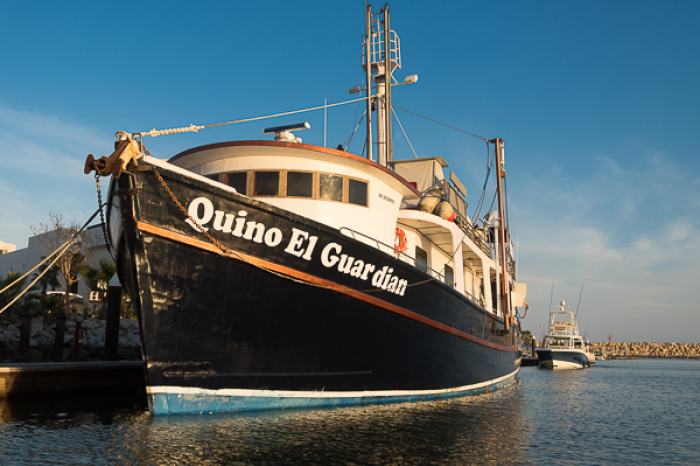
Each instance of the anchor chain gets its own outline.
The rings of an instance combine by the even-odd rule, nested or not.
[[[98,207],[102,229],[103,234],[107,251],[108,251],[113,261],[115,261],[110,244],[107,232],[105,219],[104,215],[102,197],[101,193],[101,189],[99,177],[100,177],[98,173],[95,173],[96,187],[97,191]]]
[[[156,177],[157,178],[168,195],[192,223],[202,233],[225,254],[230,255],[235,255],[240,258],[238,254],[222,245],[215,239],[197,222],[193,218],[176,197],[167,185],[157,170],[153,167],[153,172]]]

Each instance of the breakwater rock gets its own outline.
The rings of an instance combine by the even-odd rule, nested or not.
[[[700,359],[700,344],[694,343],[668,343],[646,342],[603,342],[601,343],[590,343],[591,348],[596,355],[602,355],[606,357],[617,357],[634,356],[642,358],[681,358]]]
[[[20,329],[20,324],[10,323],[0,326],[0,363],[31,362],[49,362],[54,361],[54,348],[56,337],[56,324],[46,325],[42,318],[35,318],[31,321],[29,349],[25,354],[19,355]],[[84,332],[83,344],[79,350],[78,361],[103,361],[105,354],[105,337],[106,321],[93,319],[78,319]],[[119,360],[141,360],[140,338],[138,322],[132,319],[121,319],[119,325],[118,356]],[[65,326],[63,342],[63,361],[73,360],[73,353],[76,324],[75,320],[65,321]]]

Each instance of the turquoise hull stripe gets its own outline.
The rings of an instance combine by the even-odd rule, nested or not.
[[[329,397],[279,396],[239,396],[217,395],[213,392],[187,393],[149,393],[149,408],[154,415],[201,414],[224,412],[251,411],[281,409],[292,409],[396,403],[432,400],[466,396],[472,396],[499,390],[514,383],[517,375],[517,371],[511,375],[494,383],[453,391],[439,391],[432,393],[415,395],[385,396]]]

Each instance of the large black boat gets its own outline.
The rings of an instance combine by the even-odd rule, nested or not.
[[[487,392],[514,383],[521,358],[521,337],[516,307],[525,306],[525,285],[516,283],[512,248],[504,218],[502,140],[490,140],[498,175],[498,210],[478,222],[466,216],[466,190],[454,173],[444,177],[445,160],[440,157],[394,160],[391,144],[391,74],[400,68],[399,38],[389,28],[389,8],[375,14],[367,7],[363,67],[366,71],[367,135],[364,158],[341,150],[305,144],[293,133],[308,128],[307,124],[268,128],[275,140],[222,142],[186,150],[166,162],[149,156],[141,140],[156,133],[118,133],[117,150],[108,158],[87,157],[86,170],[112,176],[106,221],[121,280],[136,308],[140,324],[150,409],[156,415],[390,402],[445,397]],[[373,145],[372,106],[376,107],[376,141]],[[203,128],[194,127],[156,132],[160,134]]]

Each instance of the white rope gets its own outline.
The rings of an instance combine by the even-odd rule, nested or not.
[[[199,126],[192,124],[190,126],[186,127],[177,128],[161,130],[156,130],[155,128],[146,133],[138,133],[138,135],[143,136],[147,136],[156,137],[162,135],[179,133],[188,132],[193,132],[197,133],[200,129],[204,129],[206,126]]]
[[[368,97],[362,97],[360,98],[333,104],[326,104],[319,106],[298,110],[263,116],[225,122],[216,124],[204,125],[195,125],[193,124],[187,127],[176,128],[172,129],[160,130],[153,129],[149,132],[135,133],[135,135],[155,137],[161,135],[188,132],[197,132],[202,129],[226,125],[229,125],[278,117],[307,112],[339,106],[366,100]]]
[[[72,236],[71,238],[53,252],[33,268],[17,279],[17,280],[21,280],[25,278],[32,272],[49,260],[52,256],[56,254],[65,246],[73,240]],[[0,291],[0,295],[1,294],[13,286],[14,282],[13,282]]]
[[[53,266],[73,244],[64,244],[63,250],[58,249],[54,252],[60,251],[60,253],[46,269],[40,274],[21,292],[9,303],[5,307],[0,310],[0,314],[6,310],[31,289],[32,286],[45,274],[50,270]]]
[[[18,281],[25,278],[54,255],[60,253],[56,259],[28,286],[11,302],[3,308],[0,312],[1,313],[7,309],[30,289],[43,275],[47,273],[58,260],[74,243],[76,239],[87,227],[101,210],[102,206],[100,206],[90,217],[80,229],[72,234],[63,244],[33,268],[20,277]],[[16,281],[14,282],[2,290],[0,290],[0,294],[11,288]]]

